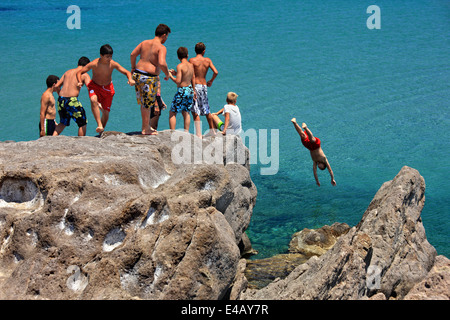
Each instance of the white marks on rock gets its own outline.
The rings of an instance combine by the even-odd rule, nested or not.
[[[122,244],[126,236],[126,233],[121,229],[123,228],[114,228],[107,234],[103,243],[103,251],[108,252],[112,251],[114,249]]]
[[[161,265],[157,265],[154,272],[153,280],[152,284],[155,284],[158,280],[162,274],[163,272],[163,266]]]
[[[119,186],[123,184],[119,178],[115,175],[104,175],[104,181],[108,184],[114,186]]]
[[[202,190],[208,190],[206,191],[213,190],[215,189],[215,182],[210,180],[211,181],[207,181],[203,187]]]
[[[67,268],[66,273],[71,274],[68,278],[66,282],[67,287],[71,290],[75,292],[82,292],[87,286],[89,282],[88,276],[82,273],[81,269],[77,266],[76,265],[72,265]]]
[[[155,290],[155,286],[157,285],[159,280],[164,273],[164,266],[158,263],[155,268],[153,272],[153,280],[149,277],[140,274],[139,267],[139,262],[131,269],[123,270],[120,275],[120,280],[122,288],[133,294],[142,295],[145,297],[151,297]]]
[[[0,256],[5,254],[6,250],[8,246],[11,242],[11,239],[14,233],[14,228],[11,226],[9,229],[9,233],[7,233],[7,234],[3,240],[0,247]]]
[[[141,187],[146,188],[150,188],[155,189],[159,186],[165,183],[170,177],[170,175],[165,174],[167,175],[162,175],[158,177],[148,177],[144,175],[139,175],[138,180]]]
[[[64,210],[64,214],[63,217],[58,225],[59,229],[63,231],[64,231],[65,234],[69,236],[73,235],[75,227],[74,227],[73,223],[69,222],[67,219],[67,215],[69,211],[69,207]],[[76,195],[70,204],[70,206],[77,202],[80,199],[81,195]]]
[[[148,226],[149,225],[153,225],[161,223],[169,219],[169,213],[167,208],[165,206],[164,208],[161,212],[157,213],[155,209],[156,208],[150,207],[146,216],[146,217],[139,226],[140,228],[144,228]]]
[[[26,235],[30,238],[31,242],[31,245],[34,247],[36,247],[36,245],[38,242],[38,234],[31,229],[29,229],[26,231]]]
[[[69,236],[73,234],[74,228],[73,224],[69,223],[66,218],[67,214],[69,209],[65,209],[63,218],[62,219],[58,225],[60,230],[64,231],[65,234]]]

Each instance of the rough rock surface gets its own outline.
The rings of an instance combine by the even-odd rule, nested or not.
[[[321,299],[366,299],[370,298],[403,299],[414,286],[425,278],[435,262],[436,250],[428,243],[420,216],[424,203],[425,182],[417,170],[404,166],[397,176],[391,181],[384,183],[373,199],[358,225],[350,229],[347,234],[341,236],[333,247],[320,257],[314,256],[305,263],[294,269],[287,278],[273,282],[261,290],[248,290],[241,295],[241,299]]]
[[[113,132],[105,132],[101,139],[93,137],[44,137],[35,141],[12,143],[0,143],[0,299],[220,299],[228,294],[236,275],[240,258],[239,244],[243,233],[249,224],[256,197],[256,189],[249,175],[248,151],[237,137],[200,139],[187,133],[164,131],[155,137]],[[242,158],[232,158],[234,150],[245,150]]]
[[[415,285],[408,293],[405,297],[405,300],[450,300],[450,260],[444,256],[441,255],[436,257],[436,261],[434,266],[428,274],[425,279]]]

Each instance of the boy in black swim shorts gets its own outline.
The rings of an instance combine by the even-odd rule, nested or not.
[[[41,101],[40,115],[39,128],[40,137],[45,136],[52,136],[56,126],[55,116],[56,118],[55,99],[53,93],[59,91],[56,85],[59,79],[56,75],[49,75],[46,80],[47,87],[46,91],[42,94]]]

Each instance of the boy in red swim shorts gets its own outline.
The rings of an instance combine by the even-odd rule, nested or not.
[[[81,69],[77,74],[77,79],[80,87],[82,86],[81,79],[81,75],[92,69],[92,81],[87,85],[91,102],[91,109],[98,126],[95,131],[101,134],[104,130],[109,118],[109,114],[113,97],[115,93],[111,76],[114,69],[116,69],[123,74],[127,76],[129,85],[134,86],[135,82],[132,78],[132,74],[118,63],[112,60],[113,50],[110,45],[106,44],[100,48],[100,57],[91,62]]]
[[[317,173],[317,167],[322,170],[328,169],[331,177],[331,183],[334,187],[336,184],[333,172],[329,163],[321,147],[321,143],[320,139],[314,136],[305,123],[302,123],[302,129],[297,123],[294,117],[291,121],[301,138],[302,144],[310,151],[311,157],[313,161],[313,170],[315,179],[318,186],[320,186]]]
[[[112,100],[115,93],[114,87],[112,81],[109,85],[105,86],[101,86],[97,84],[93,81],[89,81],[91,82],[87,85],[89,92],[89,97],[92,98],[93,96],[97,96],[98,103],[100,103],[103,110],[110,112],[110,109],[112,104]]]

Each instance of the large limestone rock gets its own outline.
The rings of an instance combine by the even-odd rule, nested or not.
[[[187,133],[165,131],[156,136],[146,136],[107,132],[101,138],[89,137],[44,137],[36,141],[13,143],[0,143],[0,299],[220,299],[226,295],[235,279],[240,257],[238,246],[249,223],[256,198],[256,189],[249,176],[248,151],[237,137],[200,139]],[[235,150],[245,150],[240,165],[232,155]]]
[[[297,267],[284,279],[275,281],[261,290],[248,290],[239,297],[243,299],[373,299],[402,299],[414,286],[425,278],[435,262],[436,250],[427,241],[420,214],[424,204],[425,181],[417,171],[408,167],[403,167],[397,176],[391,181],[384,183],[373,199],[358,225],[340,237],[331,249],[319,257],[314,256],[305,263]]]

